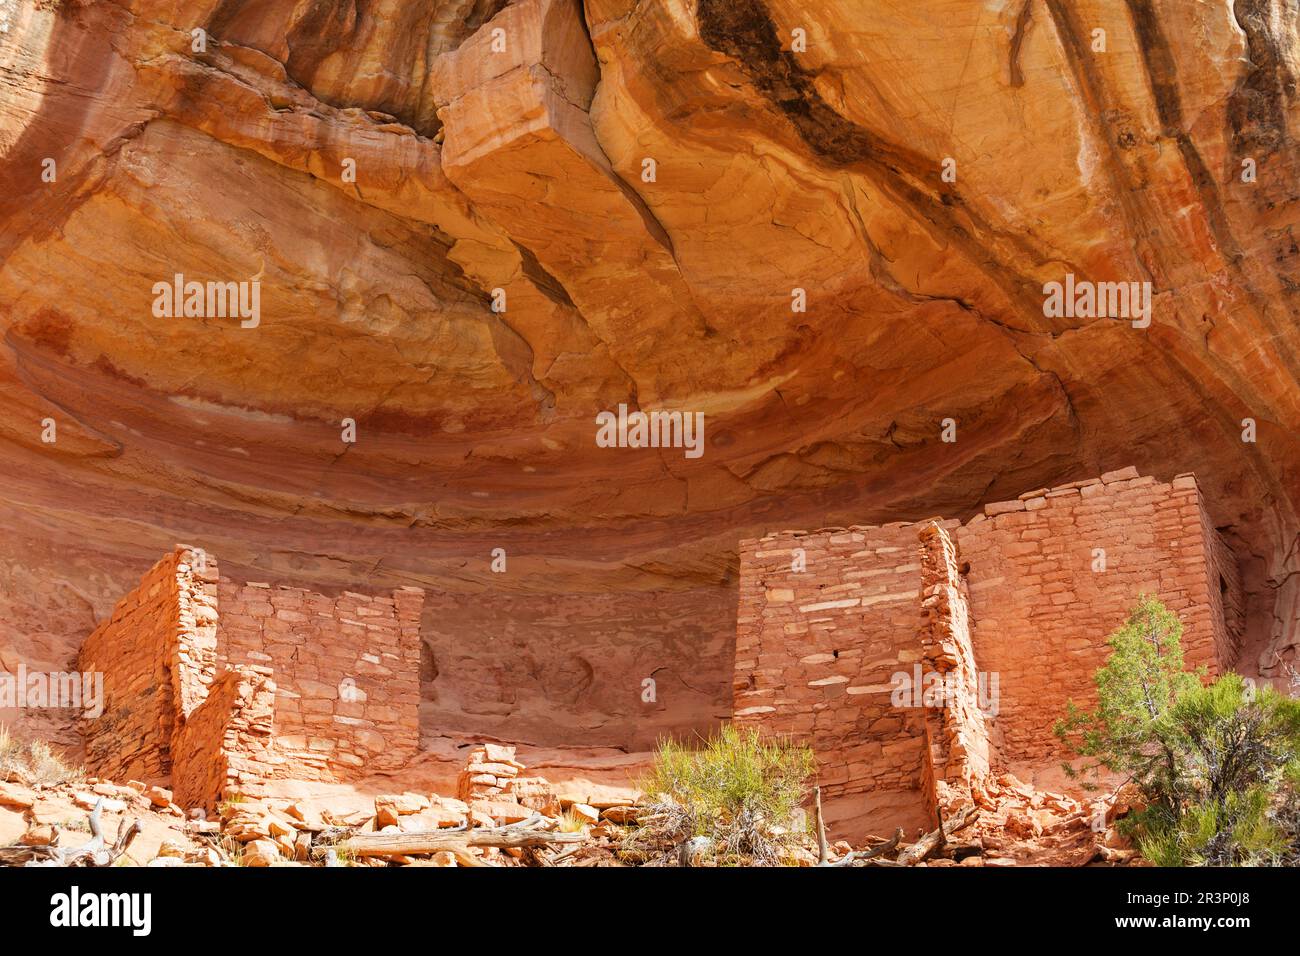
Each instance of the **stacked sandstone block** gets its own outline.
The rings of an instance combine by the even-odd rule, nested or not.
[[[561,812],[561,799],[546,779],[539,777],[526,777],[519,775],[526,767],[516,759],[516,747],[487,743],[474,748],[468,754],[466,766],[458,777],[457,786],[458,796],[478,821],[507,824],[527,819],[537,812],[557,817]]]
[[[1105,640],[1125,619],[1141,593],[1155,594],[1182,618],[1185,658],[1215,671],[1231,664],[1241,640],[1241,587],[1234,557],[1213,528],[1191,474],[1163,484],[1130,468],[993,503],[966,525],[951,520],[932,523],[952,540],[930,538],[917,559],[918,537],[932,522],[776,534],[741,544],[734,720],[808,741],[818,755],[822,785],[828,796],[885,791],[927,803],[936,780],[977,775],[992,762],[1057,761],[1061,752],[1051,729],[1070,699],[1087,706],[1096,697],[1093,676],[1109,654]],[[979,711],[978,696],[958,695],[958,708],[935,725],[913,699],[891,700],[896,676],[914,674],[914,666],[962,671],[961,687],[985,674],[988,691],[997,678],[996,716]]]
[[[201,550],[178,545],[175,554],[177,561],[178,632],[171,667],[176,697],[176,711],[183,719],[205,700],[217,666],[217,591],[218,569],[216,560]]]
[[[928,769],[934,785],[942,782],[970,793],[982,793],[990,770],[990,746],[984,711],[990,701],[981,698],[980,681],[971,640],[965,582],[961,575],[957,549],[950,535],[938,523],[923,524],[919,532],[921,569],[921,625],[919,634],[926,672],[942,679],[949,693],[942,707],[926,709],[926,735],[929,752]]]
[[[516,747],[488,743],[474,748],[469,753],[466,766],[458,776],[457,795],[462,801],[469,802],[481,799],[496,799],[507,791],[524,766],[515,759]]]
[[[351,777],[362,769],[397,769],[418,752],[419,656],[419,621],[424,591],[403,587],[387,597],[346,592],[336,597],[298,588],[252,583],[244,585],[221,583],[220,652],[224,662],[270,667],[278,689],[276,701],[277,746],[286,759],[276,773],[289,777],[327,780]]]

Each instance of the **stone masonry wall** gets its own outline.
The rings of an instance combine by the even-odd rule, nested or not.
[[[203,701],[215,667],[215,601],[211,586],[216,568],[196,570],[193,553],[181,546],[151,567],[138,586],[120,600],[109,617],[84,642],[78,656],[78,670],[103,673],[104,709],[100,717],[81,721],[86,767],[96,774],[115,778],[148,780],[168,776],[173,770],[173,735],[181,718]]]
[[[936,522],[922,523],[918,536],[921,567],[921,619],[919,635],[925,671],[931,682],[942,680],[943,698],[939,706],[926,706],[924,711],[931,783],[943,782],[976,793],[980,792],[991,767],[990,741],[984,713],[991,688],[977,670],[969,626],[970,620],[965,581],[961,574],[956,545],[949,534]]]
[[[876,816],[906,825],[928,820],[923,716],[919,709],[891,706],[892,675],[922,661],[916,630],[920,579],[916,527],[901,523],[882,527],[783,533],[741,543],[740,610],[738,616],[734,721],[810,742],[819,760],[818,780],[828,799],[858,793]]]
[[[1206,665],[1214,673],[1224,665],[1219,653],[1229,645],[1217,587],[1209,589],[1210,534],[1194,478],[1188,475],[1163,484],[1130,468],[1086,481],[1025,493],[1017,501],[994,503],[956,533],[961,559],[967,565],[974,648],[979,670],[999,677],[998,715],[990,722],[1000,758],[1007,763],[1056,760],[1061,752],[1050,728],[1064,714],[1068,698],[1085,707],[1096,702],[1093,675],[1110,654],[1105,639],[1124,622],[1139,594],[1154,594],[1184,622],[1182,645],[1188,665]]]
[[[260,783],[275,776],[286,760],[276,752],[273,735],[275,685],[267,668],[239,667],[224,671],[214,680],[206,701],[193,711],[177,733],[174,748],[173,794],[176,804],[186,808],[201,808],[210,813],[216,810],[220,800],[229,792],[255,793]]]
[[[360,770],[398,769],[418,751],[419,662],[420,658],[419,623],[424,591],[405,587],[386,597],[344,592],[336,598],[299,588],[221,582],[219,653],[222,662],[270,667],[276,684],[275,727],[277,753],[285,760],[276,769],[276,776],[324,780],[353,777]]]
[[[1242,598],[1235,558],[1210,523],[1194,479],[1186,474],[1164,484],[1131,468],[990,504],[966,525],[945,521],[774,534],[741,543],[734,721],[808,741],[818,755],[820,782],[829,797],[862,794],[859,812],[882,832],[908,813],[933,806],[936,782],[976,782],[992,766],[1060,760],[1052,728],[1070,698],[1083,706],[1095,702],[1094,673],[1108,657],[1106,642],[1142,593],[1154,594],[1182,619],[1185,659],[1215,674],[1232,665],[1241,640]],[[957,672],[957,692],[946,711],[916,706],[923,692],[893,694],[899,673],[915,681],[918,671]]]
[[[219,581],[216,560],[200,551],[179,547],[156,564],[82,645],[77,663],[81,670],[104,673],[104,714],[81,722],[88,769],[116,780],[170,778],[179,803],[211,809],[229,787],[252,793],[260,781],[275,778],[330,780],[353,777],[361,770],[398,769],[418,751],[419,625],[424,592],[405,587],[386,597],[346,593],[334,598],[301,589]]]

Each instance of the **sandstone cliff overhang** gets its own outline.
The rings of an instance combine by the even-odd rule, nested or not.
[[[556,742],[645,745],[664,733],[706,729],[729,711],[739,540],[782,529],[973,514],[982,502],[1135,464],[1147,475],[1197,473],[1212,524],[1239,558],[1245,614],[1243,670],[1278,676],[1300,655],[1300,290],[1297,22],[1282,1],[1040,0],[1029,2],[794,0],[377,0],[364,4],[65,0],[5,5],[0,96],[0,514],[0,657],[60,667],[97,620],[178,539],[217,552],[236,577],[313,589],[426,587],[425,627],[437,662],[438,724]],[[705,413],[709,429],[702,459],[596,446],[592,418],[619,405]],[[200,281],[261,281],[261,323],[152,314],[151,287],[179,273]],[[1043,287],[1065,279],[1151,284],[1152,323],[1044,312]],[[652,673],[660,691],[653,707],[638,692]],[[492,571],[493,550],[509,554],[509,572]]]

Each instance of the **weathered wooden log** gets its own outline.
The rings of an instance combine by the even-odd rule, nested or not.
[[[503,827],[468,829],[443,829],[394,833],[353,833],[333,845],[337,852],[363,858],[430,854],[446,851],[456,854],[458,859],[473,858],[467,851],[474,847],[520,848],[587,841],[590,837],[584,832],[567,833],[542,829],[536,825],[544,819],[538,815],[521,823]],[[327,847],[317,847],[318,854],[322,855]]]
[[[915,843],[910,845],[900,852],[895,861],[901,865],[910,866],[922,861],[946,842],[948,836],[964,828],[973,822],[978,813],[977,807],[969,806],[940,827],[924,835]]]
[[[818,847],[818,866],[828,866],[828,851],[823,817],[820,785],[814,787],[814,801],[816,836]]]
[[[104,801],[102,797],[97,801],[88,819],[92,836],[91,840],[79,847],[64,848],[57,846],[57,832],[54,842],[47,846],[35,846],[17,845],[0,848],[0,864],[25,866],[56,867],[70,866],[103,867],[112,866],[127,850],[142,828],[139,820],[120,821],[114,843],[110,846],[103,835],[100,818]]]
[[[833,863],[818,863],[824,866],[849,866],[856,862],[862,862],[871,860],[891,851],[898,845],[902,838],[904,831],[899,827],[890,839],[868,850],[855,851],[848,854],[843,858]]]

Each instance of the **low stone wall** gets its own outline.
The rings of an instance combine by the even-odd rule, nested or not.
[[[276,688],[267,668],[239,667],[222,672],[213,683],[206,701],[192,712],[176,734],[173,791],[175,803],[186,808],[200,808],[211,814],[227,792],[253,793],[264,780],[275,776],[285,761],[276,751],[273,730]]]

